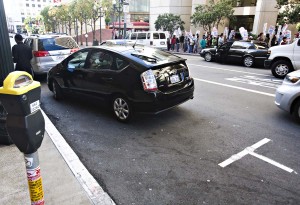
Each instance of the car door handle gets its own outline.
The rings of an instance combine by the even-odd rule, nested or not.
[[[102,79],[105,81],[109,81],[109,82],[113,80],[113,78],[111,77],[103,77]]]

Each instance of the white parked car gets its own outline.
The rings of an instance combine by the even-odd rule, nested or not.
[[[276,91],[275,104],[280,108],[292,114],[296,121],[300,122],[300,70],[287,74],[282,84]]]

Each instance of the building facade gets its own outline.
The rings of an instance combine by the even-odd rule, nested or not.
[[[234,15],[237,17],[238,21],[233,24],[228,21],[218,27],[220,33],[224,31],[224,27],[228,27],[232,29],[236,30],[241,27],[243,27],[249,31],[251,31],[255,34],[262,32],[264,23],[275,26],[276,24],[278,14],[278,10],[276,7],[276,0],[236,0],[233,2],[234,10]],[[207,4],[209,0],[166,0],[162,1],[158,0],[151,0],[150,3],[150,30],[155,30],[154,22],[155,22],[159,14],[166,13],[171,13],[182,16],[180,17],[185,23],[185,30],[195,32],[202,29],[191,25],[190,20],[191,15],[194,13],[195,7],[201,4]]]
[[[5,13],[6,15],[8,27],[9,31],[21,33],[23,31],[24,27],[24,20],[28,17],[35,18],[39,15],[41,10],[45,7],[51,5],[55,5],[57,1],[58,0],[4,0]]]

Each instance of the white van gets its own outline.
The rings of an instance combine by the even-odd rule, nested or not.
[[[143,45],[161,49],[167,49],[167,32],[159,31],[146,31],[142,32],[134,32],[130,33],[127,37],[127,42],[130,43],[142,44]]]

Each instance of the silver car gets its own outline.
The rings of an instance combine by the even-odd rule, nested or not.
[[[276,92],[275,103],[278,107],[292,114],[296,121],[300,122],[300,70],[298,70],[287,74],[281,86],[277,88]]]
[[[62,35],[64,36],[58,35],[41,35],[39,36],[30,36],[25,39],[24,43],[31,47],[33,52],[33,60],[32,58],[31,63],[33,70],[34,74],[42,74],[47,73],[49,69],[53,67],[59,63],[71,54],[80,49],[75,40],[70,36]]]

